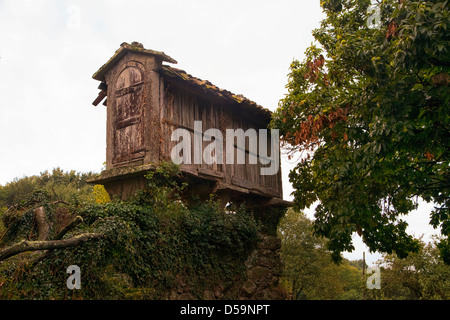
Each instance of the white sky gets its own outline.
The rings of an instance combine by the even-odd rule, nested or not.
[[[313,40],[311,31],[318,27],[323,15],[318,1],[282,0],[278,1],[250,0],[231,1],[199,0],[184,1],[90,0],[0,0],[0,185],[15,179],[35,174],[58,167],[67,170],[100,172],[106,157],[106,108],[101,105],[94,107],[91,102],[97,97],[99,83],[90,77],[114,54],[122,42],[140,41],[145,48],[162,51],[178,61],[176,67],[227,90],[244,96],[271,110],[275,110],[286,91],[288,68],[293,59],[303,60],[303,53]],[[432,229],[428,227],[428,213],[412,215],[412,231],[417,235],[424,233],[429,234]],[[352,259],[361,259],[365,249],[368,262],[378,259],[380,255],[371,256],[356,238],[357,251],[345,255]],[[287,176],[292,165],[283,160],[284,198],[289,200],[292,189]]]

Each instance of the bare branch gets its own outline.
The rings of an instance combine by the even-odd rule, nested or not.
[[[4,249],[0,250],[0,261],[4,260],[10,257],[26,251],[49,250],[61,249],[64,248],[78,246],[91,239],[99,238],[103,234],[93,233],[85,233],[73,237],[69,239],[60,240],[42,241],[31,241],[23,240],[20,242]]]
[[[60,203],[62,204],[69,205],[69,203],[63,200],[55,200],[57,201],[54,201],[50,204],[54,205],[55,204],[60,204]]]
[[[53,240],[61,240],[67,232],[68,232],[74,228],[79,224],[83,222],[83,220],[81,216],[76,216],[67,226],[63,228]],[[48,257],[51,250],[47,250],[40,255],[30,261],[29,266],[30,267],[31,267]]]

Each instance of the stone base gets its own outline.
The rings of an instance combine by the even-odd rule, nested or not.
[[[244,279],[236,279],[236,283],[231,286],[225,287],[223,283],[218,283],[204,291],[200,298],[204,300],[218,300],[222,299],[226,300],[230,299],[235,300],[286,300],[290,299],[288,291],[279,285],[279,283],[282,272],[282,264],[280,256],[281,246],[281,241],[275,236],[266,235],[260,234],[258,246],[249,256],[245,264],[246,268]],[[171,289],[164,298],[170,300],[187,300],[198,299],[193,294],[181,275],[177,275],[176,287]]]
[[[232,284],[216,283],[210,288],[204,291],[200,298],[209,300],[222,299],[282,300],[290,298],[288,292],[280,286],[279,282],[282,272],[282,263],[280,255],[281,247],[281,242],[276,235],[276,231],[279,220],[291,204],[286,201],[276,198],[270,198],[246,194],[236,194],[231,191],[223,189],[216,193],[224,202],[235,201],[245,203],[247,207],[253,210],[255,219],[259,221],[263,227],[260,233],[256,249],[250,253],[245,264],[246,271],[235,279]],[[102,184],[110,195],[118,197],[124,200],[145,187],[146,182],[145,173],[155,168],[152,164],[142,166],[117,168],[103,171],[96,179],[88,181],[93,184]],[[198,291],[195,298],[189,287],[183,279],[183,274],[178,274],[173,288],[169,289],[165,296],[160,298],[173,300],[198,299]],[[205,180],[190,177],[193,188],[189,189],[191,193],[209,198],[215,184],[215,180]],[[189,197],[189,193],[184,196]]]

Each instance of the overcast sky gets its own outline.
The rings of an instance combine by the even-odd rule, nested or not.
[[[140,41],[145,48],[162,51],[178,61],[176,67],[204,80],[208,80],[219,87],[244,96],[273,111],[286,92],[288,68],[293,59],[302,59],[305,49],[314,41],[310,31],[318,27],[323,16],[318,0],[249,1],[219,1],[205,0],[191,1],[81,0],[0,0],[0,184],[4,185],[13,179],[36,174],[57,167],[67,170],[100,172],[106,157],[106,108],[101,105],[94,107],[91,102],[97,97],[99,83],[91,77],[114,53],[122,42]],[[411,216],[411,233],[429,235],[433,229],[427,228],[429,207]],[[290,200],[291,187],[286,177],[292,165],[283,160],[284,198]],[[356,238],[357,249],[349,258],[360,259],[364,249],[369,262],[372,257]]]

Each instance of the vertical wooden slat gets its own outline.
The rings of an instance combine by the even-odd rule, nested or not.
[[[214,103],[184,90],[179,88],[170,91],[174,94],[172,111],[169,107],[168,96],[162,107],[167,109],[163,111],[164,119],[167,123],[165,124],[163,132],[167,139],[170,139],[171,132],[177,127],[171,124],[178,124],[186,128],[190,128],[190,133],[192,146],[191,161],[191,167],[196,167],[224,173],[224,181],[231,184],[232,178],[245,181],[249,186],[260,187],[267,187],[278,191],[281,186],[281,174],[266,176],[262,176],[260,170],[262,166],[258,158],[257,164],[250,164],[249,145],[250,141],[246,138],[245,153],[246,164],[237,164],[237,155],[239,151],[235,145],[234,150],[234,165],[226,164],[226,129],[243,129],[245,133],[248,129],[253,128],[257,131],[259,138],[259,127],[250,120],[237,113],[231,113],[229,109],[219,104]],[[222,165],[216,163],[209,165],[204,162],[203,156],[204,148],[212,142],[208,141],[202,141],[202,164],[198,165],[194,165],[194,121],[202,121],[202,129],[203,133],[207,130],[213,128],[222,131],[224,164]],[[169,154],[175,143],[167,144],[169,147],[164,149],[166,154]],[[268,148],[270,148],[270,139],[267,140]],[[269,149],[269,156],[273,150]],[[220,119],[230,119],[226,121]]]

